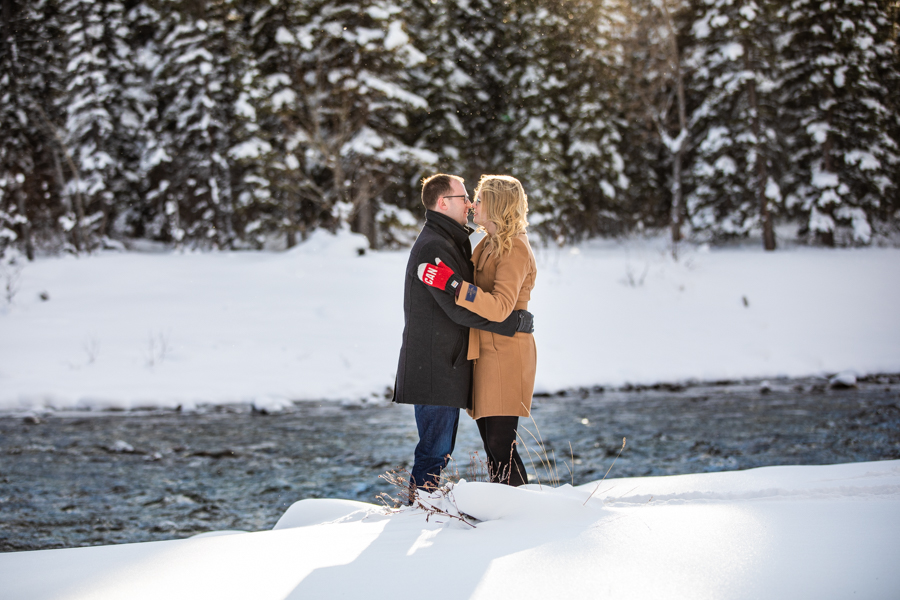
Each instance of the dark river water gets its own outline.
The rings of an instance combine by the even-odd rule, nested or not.
[[[0,552],[183,538],[209,530],[258,530],[270,528],[291,503],[306,498],[346,498],[374,502],[378,493],[392,490],[379,476],[391,468],[409,468],[417,438],[411,406],[305,402],[273,415],[255,413],[247,406],[213,407],[190,413],[166,411],[53,413],[39,416],[0,415]],[[534,399],[533,420],[520,420],[529,474],[545,483],[552,479],[579,484],[602,478],[627,437],[627,445],[608,476],[621,477],[735,470],[771,465],[826,464],[900,458],[900,375],[871,377],[852,389],[831,389],[825,380],[774,380],[768,385],[757,382],[625,390],[580,390]],[[464,476],[470,471],[470,456],[481,448],[475,423],[463,414],[452,468]],[[541,452],[532,435],[539,437],[554,469],[552,473],[530,465],[527,455]]]

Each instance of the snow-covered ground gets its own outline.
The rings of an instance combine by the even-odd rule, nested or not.
[[[366,242],[349,233],[336,236],[320,231],[311,240],[286,253],[108,253],[87,257],[40,258],[20,271],[12,304],[0,299],[0,410],[167,407],[247,401],[272,409],[294,400],[382,398],[394,381],[402,328],[402,288],[407,252],[356,252]],[[791,247],[767,254],[757,247],[718,249],[685,247],[675,262],[661,239],[592,243],[566,248],[536,248],[539,272],[530,309],[535,313],[538,354],[537,390],[550,392],[572,387],[827,374],[848,371],[858,374],[900,371],[900,250],[879,248],[840,250]]]
[[[344,500],[304,500],[292,505],[272,531],[207,534],[184,540],[0,554],[0,596],[5,600],[196,599],[274,600],[320,598],[550,599],[567,598],[728,600],[733,599],[896,599],[900,585],[900,460],[817,467],[769,467],[739,472],[607,480],[586,504],[596,486],[515,489],[495,484],[461,483],[451,491],[457,508],[481,521],[474,526],[408,509],[389,515],[376,506]]]
[[[728,599],[747,598],[897,598],[900,583],[900,461],[827,466],[771,467],[739,472],[608,480],[598,485],[512,488],[484,483],[460,483],[440,505],[475,517],[476,527],[411,508],[390,514],[377,506],[345,500],[303,500],[290,507],[273,531],[212,533],[185,540],[0,554],[0,596],[3,600],[157,598],[275,599],[296,598],[556,598],[563,597]],[[402,283],[406,252],[357,253],[359,237],[318,233],[307,243],[287,253],[108,253],[91,257],[41,258],[21,271],[12,303],[0,306],[0,410],[133,408],[251,401],[272,411],[292,400],[382,398],[393,382],[402,328]],[[574,248],[537,248],[539,275],[533,301],[539,357],[538,391],[584,386],[843,373],[850,380],[854,374],[900,371],[900,250],[875,248],[840,251],[795,247],[768,254],[756,248],[684,248],[675,262],[660,239],[622,242],[595,242]]]

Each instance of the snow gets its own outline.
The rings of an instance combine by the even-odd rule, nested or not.
[[[256,121],[256,110],[250,102],[250,97],[246,92],[242,92],[235,104],[235,110],[236,114],[251,121]]]
[[[427,109],[428,105],[426,100],[420,96],[406,91],[397,85],[377,77],[369,72],[364,71],[359,74],[359,80],[370,87],[383,93],[390,99],[396,99],[409,105],[415,108]]]
[[[820,189],[834,188],[838,186],[839,182],[838,174],[822,170],[818,164],[814,165],[811,183],[813,187]]]
[[[726,155],[718,157],[713,167],[718,171],[726,175],[734,175],[737,171],[737,166],[733,159]]]
[[[409,37],[403,29],[403,23],[399,21],[395,21],[390,24],[387,35],[384,42],[385,49],[389,51],[393,50],[402,46],[409,42]]]
[[[369,16],[376,20],[383,20],[389,18],[391,13],[379,7],[370,7],[365,10]]]
[[[833,231],[835,227],[834,219],[827,214],[819,211],[815,205],[813,205],[810,212],[809,229],[814,232],[826,232]],[[821,205],[821,196],[818,202]]]
[[[765,196],[769,199],[775,202],[779,202],[782,200],[782,196],[780,186],[775,182],[773,178],[769,177],[766,185]]]
[[[279,26],[276,33],[276,42],[280,44],[292,44],[296,43],[296,39],[284,26]]]
[[[881,162],[872,153],[862,150],[853,150],[845,153],[845,162],[849,164],[857,164],[860,170],[876,170],[881,168]]]
[[[341,156],[347,156],[353,153],[364,155],[374,155],[378,149],[384,147],[384,140],[372,129],[368,127],[362,127],[353,138],[343,145],[341,152]]]
[[[374,40],[384,37],[384,32],[380,29],[376,29],[360,27],[356,27],[355,31],[357,38],[356,40],[359,45],[364,45]]]
[[[267,141],[254,137],[237,145],[229,150],[229,155],[238,160],[253,158],[257,158],[272,151],[271,145]]]
[[[297,101],[297,94],[291,89],[285,88],[271,95],[271,100],[274,110],[278,111],[282,110],[286,105],[289,108],[293,108]]]
[[[857,383],[857,379],[855,375],[852,371],[845,371],[837,374],[829,380],[829,385],[833,387],[856,387]]]
[[[744,48],[740,43],[732,42],[722,45],[719,49],[720,54],[728,60],[735,61],[744,54]]]
[[[848,68],[847,66],[843,66],[836,69],[833,80],[836,87],[840,88],[844,86],[845,80],[845,75]]]
[[[827,138],[830,128],[827,123],[819,122],[812,122],[807,127],[807,132],[814,138],[816,142],[821,144],[824,143]]]
[[[155,253],[105,252],[89,256],[43,257],[24,265],[12,303],[0,297],[0,410],[84,409],[192,406],[203,403],[255,402],[273,412],[282,402],[298,400],[385,398],[394,382],[403,325],[402,298],[407,251],[368,252],[366,238],[343,230],[336,236],[322,229],[288,252]],[[866,248],[839,251],[782,244],[773,254],[754,247],[700,249],[684,244],[675,262],[663,237],[619,241],[596,241],[573,247],[544,247],[534,240],[539,275],[529,308],[534,314],[538,352],[537,391],[549,392],[580,387],[728,379],[816,376],[851,370],[858,375],[900,371],[900,320],[895,316],[900,297],[900,249]],[[815,231],[828,223],[810,222]]]
[[[610,183],[605,180],[601,180],[599,183],[604,195],[609,198],[615,198],[616,194],[616,190]]]
[[[698,39],[705,39],[710,35],[711,31],[709,25],[707,21],[702,19],[698,19],[693,23],[692,28],[692,32],[694,36]]]
[[[748,4],[740,7],[739,13],[748,21],[752,21],[756,19],[757,13],[757,8],[752,4]]]
[[[872,600],[894,598],[900,586],[900,540],[897,517],[900,512],[900,460],[827,466],[769,467],[737,472],[608,480],[599,485],[509,488],[498,484],[459,482],[446,497],[428,501],[475,518],[474,526],[417,509],[391,511],[369,504],[344,500],[304,500],[292,505],[272,531],[207,533],[184,540],[0,554],[0,585],[5,600],[198,598],[274,600],[308,598],[395,598],[412,590],[426,590],[429,598],[443,599],[599,597],[615,600],[652,598],[727,599],[866,598]]]
[[[858,207],[841,206],[835,212],[835,216],[841,219],[850,219],[854,240],[862,243],[867,244],[871,241],[872,230],[864,210]]]
[[[709,154],[714,153],[726,146],[731,144],[729,137],[729,130],[725,127],[716,126],[709,129],[706,137],[701,144],[701,150],[705,153]],[[674,153],[680,146],[684,142],[680,140],[677,146],[673,144],[670,150]],[[679,135],[679,141],[683,136]]]

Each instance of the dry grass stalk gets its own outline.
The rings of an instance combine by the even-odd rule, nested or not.
[[[595,488],[588,497],[582,505],[586,505],[587,501],[594,495],[608,475],[618,458],[620,456],[626,445],[626,439],[624,436],[622,446],[619,451],[616,457],[610,466],[603,478],[600,480]]]
[[[538,426],[533,416],[530,417],[537,433],[537,436],[526,427],[522,427],[532,439],[537,447],[534,454],[536,455],[540,463],[541,470],[535,464],[535,461],[530,448],[522,435],[517,432],[517,437],[519,437],[523,447],[527,453],[533,469],[535,478],[540,488],[542,488],[541,475],[542,469],[545,474],[548,481],[548,485],[555,487],[561,485],[561,480],[554,450],[547,451],[546,447]],[[569,471],[574,486],[574,472],[564,460],[563,463]],[[572,451],[573,457],[572,459],[574,467],[574,454]]]
[[[406,506],[421,510],[425,513],[427,523],[433,517],[440,517],[457,520],[475,529],[475,524],[468,519],[476,520],[466,515],[459,510],[452,495],[452,487],[449,480],[442,481],[440,487],[430,484],[424,487],[424,491],[429,494],[439,496],[434,500],[447,499],[456,510],[457,514],[448,511],[429,500],[425,499],[417,492],[417,488],[409,482],[411,475],[407,469],[399,467],[378,476],[398,490],[395,498],[387,493],[379,493],[376,497],[388,511],[395,512]]]
[[[570,475],[571,479],[571,484],[574,488],[575,483],[574,482],[574,469],[575,465],[574,452],[572,448],[571,441],[569,441],[570,453],[572,464],[571,468],[569,470]]]

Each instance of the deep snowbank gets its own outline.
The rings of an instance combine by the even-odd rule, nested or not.
[[[310,241],[287,253],[147,254],[130,253],[41,259],[24,267],[13,304],[0,308],[0,410],[55,408],[124,408],[252,401],[273,411],[290,400],[382,398],[394,380],[402,327],[402,289],[406,252],[356,253],[361,241],[350,233],[334,236],[320,231]],[[531,307],[536,316],[538,355],[537,390],[549,391],[582,386],[825,374],[848,370],[859,373],[900,372],[900,250],[875,248],[851,250],[788,248],[770,254],[756,248],[686,249],[676,263],[659,240],[620,242],[597,242],[574,248],[536,248],[539,272]]]
[[[427,519],[421,510],[406,510],[390,515],[372,505],[341,500],[303,500],[289,508],[274,531],[209,535],[183,540],[115,546],[0,554],[0,589],[5,600],[150,598],[195,599],[377,598],[392,599],[409,595],[441,599],[482,598],[583,598],[790,599],[896,598],[900,583],[900,460],[815,467],[769,467],[740,472],[609,480],[584,504],[597,484],[573,487],[513,489],[485,483],[462,483],[452,491],[458,508],[481,520],[474,529],[453,520]]]

